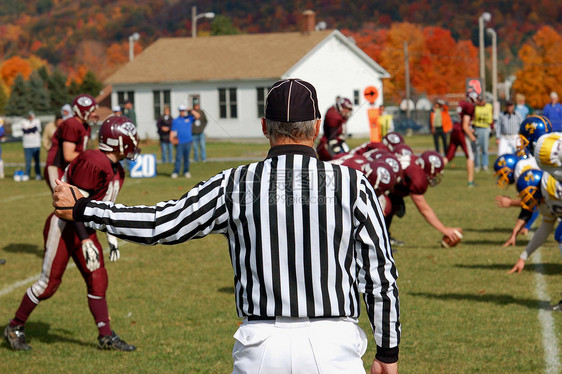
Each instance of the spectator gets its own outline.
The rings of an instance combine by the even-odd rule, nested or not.
[[[131,101],[130,100],[126,100],[124,103],[124,110],[123,115],[128,118],[136,125],[136,114],[133,108],[133,105]]]
[[[122,114],[122,110],[121,106],[117,105],[113,105],[115,106],[112,106],[112,111],[113,115],[117,116],[121,116]]]
[[[61,109],[61,114],[63,121],[72,117],[73,117],[73,112],[72,108],[70,104],[64,104],[62,108]]]
[[[515,111],[521,116],[522,120],[533,114],[533,110],[529,105],[525,103],[525,95],[521,94],[522,93],[517,93],[516,96],[516,104]]]
[[[552,132],[558,132],[562,131],[562,105],[557,101],[559,100],[557,92],[551,92],[550,96],[551,102],[544,107],[543,111],[543,115],[549,119],[552,125]]]
[[[180,115],[172,121],[171,135],[172,143],[176,145],[176,153],[174,170],[171,176],[173,178],[177,178],[179,173],[181,164],[183,158],[183,173],[186,178],[190,178],[191,176],[189,169],[189,156],[193,139],[192,134],[192,127],[195,119],[199,119],[199,115],[197,112],[193,113],[190,113],[185,105],[181,105],[178,107]]]
[[[452,121],[448,111],[448,107],[444,101],[438,98],[435,103],[432,111],[430,114],[430,128],[433,135],[435,148],[436,152],[441,153],[439,145],[439,138],[441,138],[443,145],[443,152],[446,152],[448,148],[447,135],[452,129]]]
[[[0,117],[0,144],[4,140],[5,132],[4,123],[4,119]],[[0,180],[1,178],[2,180],[5,176],[4,173],[4,166],[2,158],[2,150],[0,145]]]
[[[172,125],[173,119],[170,113],[170,108],[167,104],[164,108],[164,113],[157,122],[157,126],[158,132],[160,139],[160,143],[163,163],[172,163],[172,144],[170,141],[170,133]]]
[[[385,111],[385,107],[381,105],[379,109],[380,113],[379,118],[380,127],[381,131],[381,138],[385,136],[387,134],[394,131],[394,125],[393,116]]]
[[[57,113],[55,117],[54,121],[49,122],[45,127],[43,131],[42,140],[42,144],[44,148],[45,148],[47,152],[49,151],[52,145],[52,138],[57,128],[63,120],[62,117],[62,112],[61,114]]]
[[[520,125],[523,120],[519,113],[515,112],[515,104],[511,101],[506,101],[506,110],[500,114],[496,131],[496,143],[498,146],[498,156],[500,156],[508,153],[515,154],[517,150],[517,143],[519,128]]]
[[[491,128],[490,127],[493,123],[493,109],[491,104],[486,102],[485,98],[482,95],[475,107],[473,124],[476,141],[472,143],[473,151],[475,158],[475,170],[479,171],[481,166],[484,171],[487,171],[489,162],[488,157],[489,140]]]
[[[40,160],[41,134],[41,123],[35,116],[34,112],[30,111],[27,118],[22,123],[22,129],[23,133],[22,140],[25,157],[25,172],[22,178],[23,182],[29,180],[31,167],[31,161],[33,157],[35,165],[35,180],[41,180]]]
[[[193,108],[192,113],[197,112],[200,116],[200,118],[195,120],[193,128],[193,141],[194,157],[194,161],[198,162],[199,161],[206,162],[206,143],[204,131],[207,123],[206,113],[200,108],[199,98],[193,98]]]

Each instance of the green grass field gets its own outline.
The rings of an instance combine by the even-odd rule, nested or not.
[[[493,202],[494,196],[502,192],[495,187],[492,173],[477,173],[477,188],[467,189],[464,157],[460,157],[447,167],[443,183],[427,191],[426,198],[445,225],[463,227],[465,240],[453,250],[439,248],[440,234],[426,223],[408,199],[406,217],[393,221],[392,234],[407,243],[395,253],[401,302],[402,339],[399,365],[401,373],[545,373],[543,338],[539,316],[540,309],[561,299],[562,266],[558,249],[551,237],[541,251],[541,264],[533,264],[532,257],[521,275],[507,275],[508,271],[516,261],[526,242],[520,238],[517,247],[506,249],[500,246],[508,238],[518,213],[518,209],[498,209]],[[120,261],[106,264],[110,280],[108,299],[112,328],[128,342],[139,347],[134,353],[99,351],[96,347],[97,330],[88,309],[85,286],[76,267],[68,268],[57,294],[34,310],[26,329],[32,352],[13,352],[3,340],[0,346],[0,372],[120,372],[227,373],[231,372],[233,337],[239,322],[235,312],[232,273],[225,239],[219,236],[210,237],[175,246],[145,247],[122,242]],[[9,166],[6,179],[0,181],[0,257],[8,261],[0,267],[0,322],[3,326],[13,315],[26,289],[41,269],[43,240],[42,231],[45,219],[52,210],[48,189],[44,181],[14,182],[11,178],[14,168]],[[170,179],[171,165],[158,166],[159,176],[152,179],[128,179],[117,201],[127,204],[150,204],[180,196],[192,186],[225,168],[239,165],[240,160],[192,164],[192,179]],[[265,156],[268,146],[264,143],[209,142],[208,158],[259,158]],[[2,144],[5,163],[24,162],[20,143]],[[416,151],[433,148],[430,136],[406,138]],[[547,295],[541,299],[535,292],[537,275],[542,275]],[[369,350],[363,358],[368,369],[374,356],[374,340],[370,338]],[[555,336],[562,330],[562,313],[553,313]],[[157,143],[142,144],[145,151],[157,153]],[[363,313],[360,324],[370,334],[368,323]],[[352,139],[352,147],[362,139]],[[562,348],[558,338],[558,353]],[[514,195],[513,189],[504,193]]]

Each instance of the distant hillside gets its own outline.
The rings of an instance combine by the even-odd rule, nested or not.
[[[0,0],[0,61],[16,55],[24,57],[34,54],[67,71],[81,64],[88,65],[102,79],[113,70],[115,66],[127,61],[128,36],[135,32],[140,33],[139,46],[145,47],[161,36],[189,36],[191,32],[191,6],[196,3],[177,0],[28,0],[24,1]],[[555,0],[538,0],[534,1],[512,0],[474,1],[404,0],[399,2],[375,0],[371,1],[333,0],[301,1],[262,0],[258,2],[246,0],[199,0],[197,4],[199,12],[211,11],[230,19],[234,27],[245,33],[251,33],[298,30],[300,14],[306,9],[315,9],[317,21],[326,21],[327,27],[358,32],[364,29],[388,28],[395,22],[408,22],[426,26],[437,26],[450,30],[454,39],[470,40],[477,46],[478,26],[478,17],[484,10],[492,13],[492,21],[488,26],[496,28],[498,36],[500,61],[507,70],[518,67],[517,54],[522,45],[541,25],[549,25],[561,33],[562,2]],[[211,22],[206,20],[199,23],[199,31],[202,35],[211,33]]]

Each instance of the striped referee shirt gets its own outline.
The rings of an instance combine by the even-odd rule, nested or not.
[[[515,112],[510,114],[506,110],[500,114],[497,128],[496,126],[496,138],[500,138],[503,135],[518,135],[520,125],[523,120],[519,113]]]
[[[224,171],[197,185],[179,199],[159,203],[155,206],[126,206],[109,202],[79,200],[74,210],[74,219],[98,230],[106,231],[120,238],[140,244],[174,244],[216,233],[226,235],[234,271],[236,307],[239,316],[284,317],[358,317],[360,312],[360,295],[362,293],[377,346],[377,357],[397,357],[400,334],[398,290],[396,284],[397,274],[382,213],[373,189],[363,174],[351,168],[318,161],[313,148],[301,145],[284,145],[271,148],[266,160]]]

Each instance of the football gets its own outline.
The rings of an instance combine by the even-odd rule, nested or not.
[[[461,231],[455,231],[455,233],[457,237],[454,241],[445,236],[444,235],[441,241],[441,247],[445,248],[449,248],[457,246],[461,241],[463,237]]]

